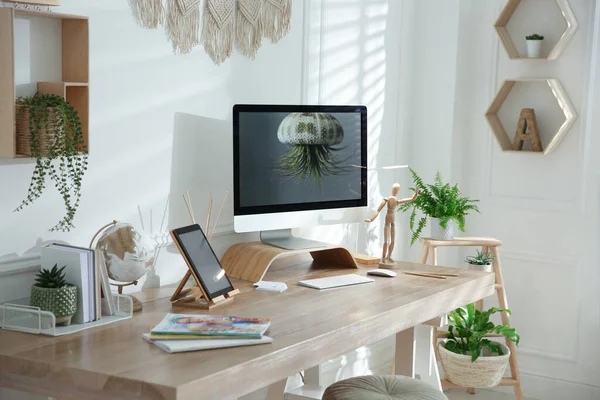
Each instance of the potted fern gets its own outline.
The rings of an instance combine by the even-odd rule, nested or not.
[[[31,288],[30,305],[38,308],[43,311],[48,311],[54,313],[56,320],[56,325],[70,325],[71,319],[77,309],[77,287],[66,283],[64,270],[66,266],[60,268],[55,264],[51,270],[43,269],[36,275],[36,282]]]
[[[443,182],[440,172],[436,174],[434,184],[425,184],[413,169],[410,169],[414,183],[419,191],[419,195],[414,202],[402,204],[397,209],[403,212],[411,211],[409,226],[412,232],[411,245],[420,237],[427,224],[427,217],[431,218],[431,238],[439,240],[453,240],[455,233],[455,226],[464,233],[465,227],[465,217],[472,211],[479,212],[475,203],[479,201],[463,197],[457,185],[452,186]],[[417,223],[417,210],[424,214]]]
[[[510,314],[510,310],[501,309],[493,307],[486,311],[477,310],[474,304],[470,304],[465,307],[451,311],[449,315],[450,324],[447,331],[446,339],[438,344],[440,359],[447,379],[451,382],[462,387],[487,388],[498,386],[505,372],[510,355],[510,349],[504,344],[486,339],[485,335],[489,333],[499,334],[508,340],[518,345],[521,337],[516,333],[515,329],[505,325],[496,325],[488,319],[495,313],[504,312]]]
[[[527,50],[527,54],[529,58],[539,58],[540,56],[542,43],[543,43],[544,36],[540,35],[538,33],[526,36]]]
[[[467,256],[465,260],[467,262],[469,269],[477,270],[487,272],[492,272],[492,262],[496,259],[489,252],[485,252],[477,250],[476,256]]]
[[[65,206],[66,214],[50,231],[69,231],[74,227],[73,221],[80,202],[83,177],[87,168],[87,151],[84,139],[80,120],[77,112],[64,98],[54,95],[36,95],[32,97],[23,97],[16,100],[16,142],[18,154],[35,158],[36,162],[26,197],[15,211],[19,211],[31,204],[41,196],[46,187],[47,179],[51,180],[61,196]]]

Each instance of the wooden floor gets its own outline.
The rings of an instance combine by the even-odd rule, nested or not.
[[[361,348],[330,361],[322,365],[322,379],[326,386],[336,381],[354,376],[373,374],[390,374],[395,344],[394,338],[388,338],[369,346]],[[465,389],[452,389],[445,393],[450,400],[507,400],[514,399],[514,395],[488,390],[478,390],[475,395],[468,394]],[[252,393],[242,398],[244,400],[264,400],[266,397],[266,389]],[[302,383],[298,375],[294,383],[299,386]]]

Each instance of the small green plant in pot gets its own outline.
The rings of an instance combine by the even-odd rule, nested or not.
[[[25,207],[31,204],[40,197],[45,189],[48,179],[52,182],[61,196],[67,213],[50,231],[69,231],[74,227],[73,222],[80,202],[83,177],[87,168],[87,151],[78,112],[62,97],[53,95],[36,95],[32,97],[23,97],[16,100],[16,115],[17,153],[35,158],[36,162],[26,197],[15,211],[20,211]]]
[[[467,256],[465,260],[467,263],[470,269],[478,270],[488,272],[492,272],[492,262],[496,259],[491,253],[477,250],[476,256]]]
[[[486,339],[485,335],[489,333],[500,334],[509,341],[519,344],[520,338],[515,329],[505,325],[496,325],[490,321],[490,316],[496,313],[505,312],[510,315],[510,310],[493,307],[486,311],[477,310],[473,303],[450,312],[449,317],[450,324],[447,331],[446,339],[438,344],[441,362],[447,379],[451,382],[462,387],[487,388],[497,386],[500,382],[505,372],[510,355],[510,350],[505,344]]]
[[[64,271],[66,265],[59,269],[56,264],[51,270],[43,269],[36,275],[36,282],[31,288],[30,305],[34,307],[38,307],[43,311],[47,311],[52,312],[55,316],[57,325],[70,325],[71,319],[77,310],[77,286],[66,284]]]
[[[436,174],[434,184],[425,184],[413,169],[410,169],[415,186],[419,189],[419,196],[412,202],[400,205],[397,210],[404,212],[411,211],[409,226],[412,232],[411,245],[418,240],[427,224],[427,217],[431,218],[431,238],[441,240],[452,240],[454,236],[454,229],[456,225],[460,231],[465,232],[465,217],[472,211],[479,212],[475,203],[479,200],[473,200],[467,197],[463,197],[457,185],[452,186],[448,183],[444,183],[440,173]],[[417,222],[417,210],[424,214]]]
[[[536,33],[531,35],[526,36],[527,50],[527,56],[530,58],[540,58],[541,49],[544,37]]]

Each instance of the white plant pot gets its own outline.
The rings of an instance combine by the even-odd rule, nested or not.
[[[431,238],[437,240],[453,240],[455,236],[456,226],[455,221],[451,220],[448,223],[445,229],[440,225],[440,220],[437,218],[430,218],[431,228]]]
[[[467,263],[467,267],[472,270],[474,270],[486,272],[492,272],[492,264],[483,265],[479,265]]]
[[[541,49],[543,40],[526,40],[527,46],[527,54],[528,58],[539,58],[541,53]]]
[[[498,343],[503,350],[504,355],[500,356],[496,355],[491,355],[487,349],[484,349],[481,356],[474,362],[471,361],[471,356],[454,353],[446,349],[442,344],[446,341],[442,341],[438,345],[441,363],[444,370],[446,379],[455,384],[462,387],[485,388],[495,387],[501,382],[509,360],[510,355],[510,351],[506,345],[502,343]]]

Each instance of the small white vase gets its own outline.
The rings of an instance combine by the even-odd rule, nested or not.
[[[540,58],[541,48],[543,40],[526,40],[527,46],[527,54],[528,58]]]
[[[437,240],[453,240],[455,236],[455,231],[456,223],[452,220],[448,221],[447,226],[445,229],[440,225],[440,220],[437,218],[430,218],[431,228],[431,238]]]
[[[479,265],[467,263],[467,267],[472,270],[475,270],[485,272],[492,272],[492,264],[483,265]]]

